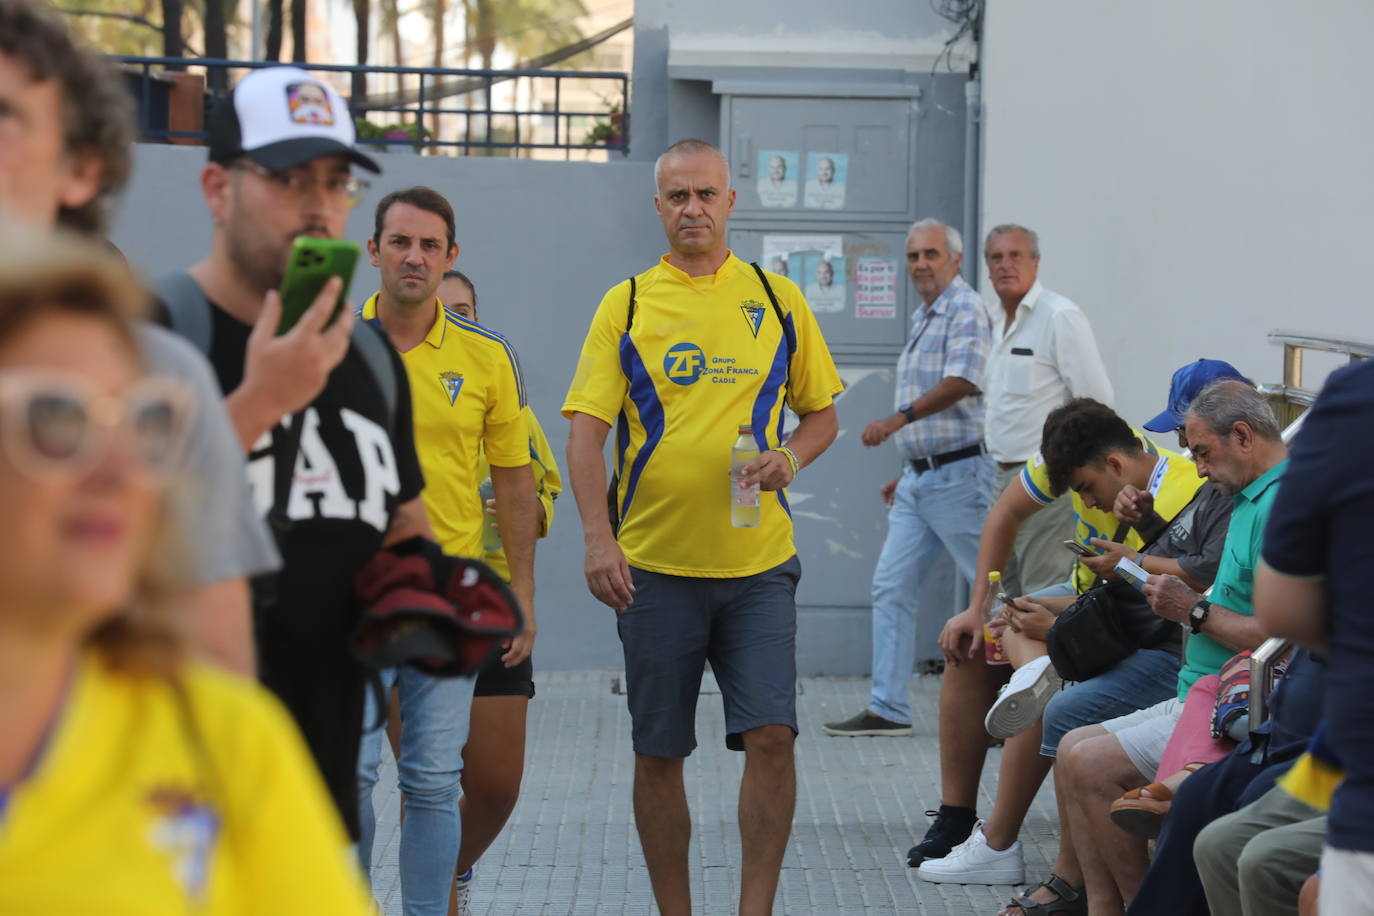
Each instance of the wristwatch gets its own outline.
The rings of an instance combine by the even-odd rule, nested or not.
[[[900,408],[898,412],[902,414],[906,419],[907,423],[912,423],[916,422],[917,418],[912,404],[910,403]]]
[[[1210,613],[1211,605],[1209,601],[1205,598],[1199,600],[1190,610],[1188,614],[1188,622],[1190,629],[1193,634],[1200,634],[1203,626]]]

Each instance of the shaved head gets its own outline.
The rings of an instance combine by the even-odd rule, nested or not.
[[[657,159],[654,170],[655,186],[657,190],[662,190],[661,180],[664,163],[671,158],[682,156],[701,154],[707,154],[716,157],[723,168],[726,179],[726,190],[729,186],[730,170],[728,159],[713,143],[702,139],[690,138],[676,142],[666,149]]]

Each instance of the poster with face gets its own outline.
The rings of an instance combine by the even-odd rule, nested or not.
[[[771,208],[795,207],[797,203],[798,187],[799,154],[795,151],[761,150],[758,154],[756,190],[761,206]]]
[[[809,208],[834,210],[842,209],[844,205],[847,176],[847,154],[810,152],[807,159],[807,179],[805,184],[804,205]]]
[[[843,254],[843,237],[836,234],[768,234],[763,236],[759,263],[767,270],[790,278],[802,289],[814,311],[841,311],[845,305],[845,260]],[[813,290],[821,298],[817,301],[812,301]]]
[[[804,294],[813,311],[817,313],[843,312],[846,303],[844,258],[840,256],[828,256],[824,254],[806,254],[804,258]]]

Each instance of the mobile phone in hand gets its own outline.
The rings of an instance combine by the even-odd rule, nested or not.
[[[344,306],[350,281],[360,254],[360,246],[353,241],[302,236],[294,240],[281,289],[282,313],[276,334],[281,335],[287,333],[310,307],[330,277],[339,276],[343,283],[328,324],[333,324]]]
[[[1091,557],[1100,555],[1090,548],[1073,539],[1067,539],[1062,542],[1063,546],[1067,549],[1081,557]]]

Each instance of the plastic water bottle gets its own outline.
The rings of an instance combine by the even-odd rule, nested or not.
[[[742,424],[738,427],[739,435],[732,448],[731,459],[731,522],[734,527],[757,527],[760,522],[760,489],[757,483],[747,484],[742,481],[744,468],[759,457],[759,450],[754,438],[751,424]]]
[[[1002,572],[993,570],[988,573],[988,594],[984,614],[984,640],[985,660],[987,664],[1004,665],[1011,663],[1004,653],[1000,640],[993,635],[990,629],[991,622],[1000,614],[1004,604],[1003,599]]]
[[[482,535],[482,544],[484,552],[502,549],[502,543],[496,522],[496,517],[487,511],[487,500],[494,498],[494,488],[491,480],[488,476],[479,486],[479,495],[483,520]]]

